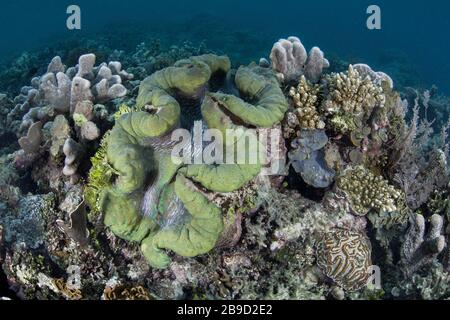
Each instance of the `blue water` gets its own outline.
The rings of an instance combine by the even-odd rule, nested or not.
[[[450,2],[437,0],[420,1],[354,0],[339,1],[333,0],[312,1],[292,0],[198,0],[194,1],[170,0],[111,0],[107,1],[93,0],[42,0],[38,1],[20,0],[1,0],[0,59],[4,61],[26,50],[32,51],[62,39],[76,35],[90,36],[97,32],[108,33],[134,28],[144,33],[150,33],[156,30],[171,30],[164,41],[169,44],[172,37],[205,39],[212,50],[223,50],[231,54],[232,47],[224,39],[222,49],[220,36],[227,33],[250,33],[258,40],[253,43],[244,40],[233,43],[235,50],[244,52],[243,60],[252,60],[264,53],[268,54],[274,41],[281,37],[298,35],[307,46],[318,45],[327,54],[336,54],[352,62],[366,62],[377,68],[389,71],[399,60],[408,73],[414,72],[426,87],[436,83],[441,91],[450,95],[450,21],[448,17],[450,10]],[[66,8],[71,4],[80,5],[82,12],[82,31],[68,31],[66,27]],[[380,5],[382,12],[382,30],[371,31],[366,28],[366,9],[371,4]],[[140,39],[129,39],[136,42]]]

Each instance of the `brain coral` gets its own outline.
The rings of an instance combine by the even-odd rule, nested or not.
[[[355,291],[365,287],[370,276],[370,268],[372,264],[371,259],[371,245],[369,240],[364,234],[357,232],[341,229],[336,229],[325,234],[317,249],[317,261],[318,265],[327,277],[331,278],[335,283],[344,289],[350,291]]]

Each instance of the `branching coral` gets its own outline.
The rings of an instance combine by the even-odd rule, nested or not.
[[[335,73],[326,77],[327,87],[329,93],[323,103],[322,108],[327,114],[332,115],[331,122],[337,131],[344,133],[356,129],[355,117],[361,116],[365,119],[369,118],[372,112],[375,107],[383,107],[386,99],[384,95],[382,87],[375,84],[368,76],[363,78],[357,70],[350,64],[348,72],[342,73]]]
[[[322,119],[318,111],[319,103],[319,97],[321,89],[320,85],[313,85],[308,82],[304,76],[302,76],[298,85],[297,88],[293,87],[290,90],[289,94],[292,98],[294,103],[294,112],[298,118],[300,128],[305,129],[318,129],[320,130],[325,129],[325,123]]]
[[[357,215],[365,215],[369,213],[369,211],[374,210],[379,213],[388,212],[394,212],[400,209],[398,206],[399,201],[402,197],[402,193],[381,177],[375,175],[368,170],[361,166],[350,168],[344,171],[337,179],[337,184],[338,188],[344,191],[352,205],[352,208]]]

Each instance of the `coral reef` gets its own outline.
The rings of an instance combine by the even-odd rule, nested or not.
[[[102,40],[73,43],[59,50],[24,55],[0,74],[0,78],[15,77],[0,84],[6,93],[0,96],[0,263],[8,284],[18,299],[117,300],[193,299],[450,299],[448,237],[450,232],[448,114],[448,98],[437,94],[435,87],[426,92],[405,88],[399,93],[391,77],[362,64],[333,59],[331,65],[317,46],[308,54],[298,37],[277,41],[268,59],[242,66],[238,50],[231,52],[235,66],[228,57],[188,43],[164,49],[159,41],[142,38],[122,50],[109,49],[110,36]],[[210,162],[190,161],[210,146],[204,140],[199,146],[194,142],[197,129],[204,135],[211,130],[224,135],[220,145],[224,152]],[[268,131],[274,133],[268,147],[279,152],[253,162],[247,161],[265,146],[258,138]],[[225,28],[216,40],[225,43],[223,37],[256,40],[249,35],[230,34]],[[179,145],[174,136],[181,132],[195,136]],[[280,168],[272,173],[267,160],[276,161]],[[174,147],[183,147],[183,153],[173,155]],[[235,136],[225,135],[231,128]]]

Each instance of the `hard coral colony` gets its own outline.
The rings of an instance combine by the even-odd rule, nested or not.
[[[34,78],[12,102],[7,95],[0,96],[1,110],[9,110],[0,132],[16,132],[20,150],[3,150],[0,159],[0,263],[10,286],[22,299],[66,299],[307,299],[450,298],[448,237],[450,216],[447,126],[443,128],[439,139],[432,136],[432,122],[420,118],[420,100],[416,97],[411,121],[407,122],[408,104],[394,89],[393,79],[362,64],[348,66],[347,71],[325,73],[332,65],[317,46],[308,53],[298,37],[276,41],[268,60],[234,69],[229,57],[209,53],[201,54],[189,47],[173,49],[170,56],[141,44],[125,63],[127,72],[116,59],[96,65],[96,54],[80,55],[77,66],[67,68],[60,57],[53,58],[44,75]],[[268,177],[264,162],[190,164],[175,160],[172,152],[176,144],[172,134],[179,129],[193,130],[195,121],[202,121],[204,130],[213,129],[224,135],[229,130],[240,132],[234,139],[224,139],[224,148],[233,146],[233,158],[246,151],[235,147],[248,138],[244,131],[250,129],[258,134],[266,129],[279,129],[282,169]],[[158,60],[150,72],[147,60]],[[24,181],[32,185],[32,189],[24,187]]]

